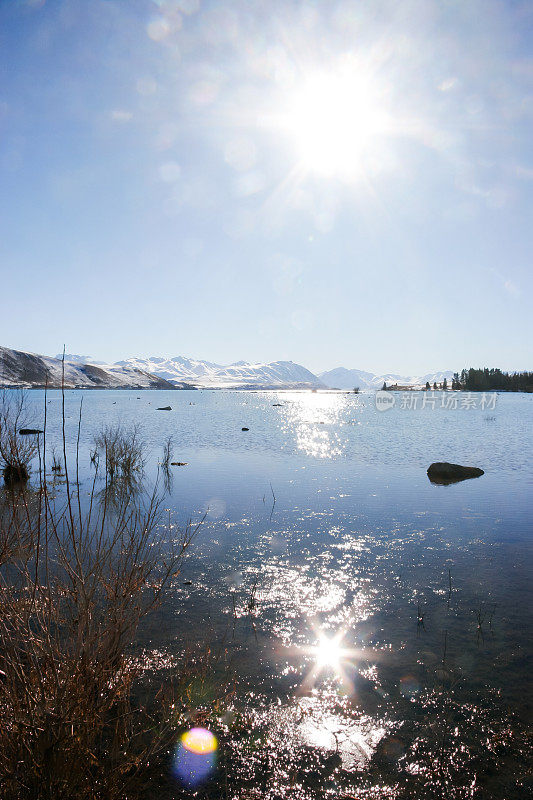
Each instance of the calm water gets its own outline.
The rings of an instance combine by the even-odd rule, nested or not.
[[[499,394],[494,409],[441,408],[441,393],[435,393],[435,408],[402,409],[399,394],[395,408],[377,412],[372,395],[294,393],[69,391],[66,395],[67,434],[73,442],[82,397],[81,486],[90,492],[89,453],[95,433],[108,423],[139,424],[147,447],[146,481],[154,481],[166,436],[174,436],[173,459],[188,465],[174,468],[164,503],[175,526],[205,518],[185,568],[159,617],[144,634],[147,657],[200,651],[210,643],[222,651],[220,670],[232,670],[238,677],[236,704],[246,707],[260,729],[269,732],[264,744],[282,741],[294,759],[303,746],[339,752],[343,770],[368,776],[370,796],[396,797],[390,787],[377,791],[376,763],[417,776],[435,753],[435,725],[442,724],[465,786],[473,781],[468,760],[482,739],[489,753],[505,740],[519,774],[522,746],[511,738],[531,713],[532,597],[533,395]],[[432,485],[425,474],[429,463],[440,460],[481,466],[485,476],[449,486]],[[48,393],[48,447],[60,441],[60,394]],[[284,796],[287,768],[281,757],[262,796]],[[519,782],[492,786],[490,797],[522,796]],[[321,796],[341,796],[341,789],[326,781],[317,790]],[[37,418],[43,413],[43,393],[29,394]],[[172,405],[170,413],[156,407]]]

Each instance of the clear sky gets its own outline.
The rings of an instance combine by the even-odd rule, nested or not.
[[[132,356],[185,355],[223,363],[239,360],[294,360],[316,371],[339,366],[409,374],[474,365],[532,368],[533,2],[478,0],[95,0],[0,0],[0,345],[52,355],[63,349],[108,361]]]

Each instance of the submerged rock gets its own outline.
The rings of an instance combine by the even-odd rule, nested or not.
[[[484,470],[477,467],[464,466],[445,462],[437,462],[431,464],[427,471],[428,478],[431,482],[445,485],[472,478],[478,477],[484,474]]]
[[[159,407],[155,410],[170,411],[172,410],[171,406],[167,406],[165,407]]]

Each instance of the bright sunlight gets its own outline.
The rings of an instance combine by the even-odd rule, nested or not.
[[[291,94],[287,112],[283,115],[282,126],[293,139],[299,160],[304,170],[329,177],[353,177],[360,172],[363,160],[368,151],[373,150],[379,138],[392,130],[392,120],[385,107],[383,98],[364,71],[352,64],[341,69],[330,71],[317,71],[308,75],[302,83]]]

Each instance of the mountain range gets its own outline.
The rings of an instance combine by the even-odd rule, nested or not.
[[[441,383],[445,377],[450,383],[452,371],[428,373],[420,376],[403,376],[393,373],[380,375],[355,369],[337,368],[317,375],[300,365],[290,361],[276,361],[268,363],[257,363],[241,361],[227,365],[181,356],[170,358],[157,357],[143,358],[131,358],[110,364],[75,354],[66,354],[64,366],[65,386],[69,388],[119,388],[192,389],[196,388],[239,389],[323,389],[327,388],[373,390],[381,388],[384,383],[425,387],[426,381]],[[48,386],[52,388],[61,386],[63,371],[62,355],[51,357],[0,347],[0,386]]]
[[[342,367],[318,374],[319,378],[328,388],[351,389],[357,387],[361,390],[380,390],[385,382],[388,386],[396,384],[403,386],[425,386],[428,381],[432,387],[434,383],[442,383],[445,377],[449,385],[453,376],[453,371],[433,372],[418,376],[403,376],[393,373],[379,375],[355,369],[347,369]]]
[[[133,367],[102,366],[91,362],[84,363],[70,356],[64,360],[64,385],[68,388],[127,388],[142,389],[146,388],[157,389],[192,388],[185,384],[176,386],[158,376]],[[63,364],[60,358],[54,358],[0,347],[0,386],[44,387],[55,388],[61,387],[63,376]]]
[[[109,364],[84,356],[65,354],[64,371],[64,385],[69,388],[193,389],[197,388],[280,389],[312,389],[325,388],[324,384],[306,368],[288,361],[278,361],[267,364],[242,361],[226,366],[179,356],[169,359],[154,357],[145,359],[133,358]],[[63,371],[62,355],[51,357],[0,347],[0,386],[51,387],[61,387]]]
[[[269,389],[286,388],[309,389],[325,387],[318,377],[304,367],[289,361],[277,361],[269,363],[255,363],[241,361],[228,365],[221,365],[211,362],[177,356],[169,359],[154,357],[146,359],[131,358],[117,363],[121,367],[138,369],[161,377],[171,382],[188,381],[199,387],[206,388],[258,388]]]

